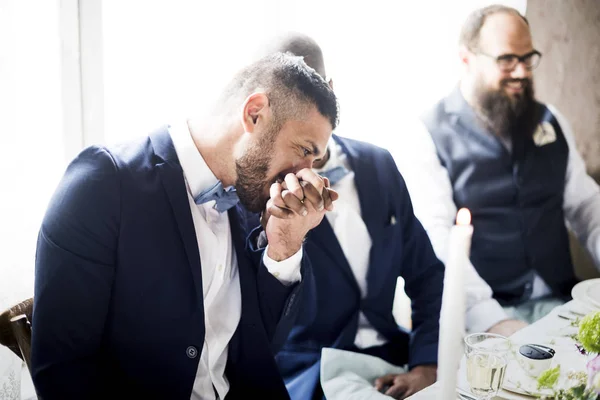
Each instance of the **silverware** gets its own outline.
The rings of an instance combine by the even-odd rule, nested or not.
[[[457,394],[460,399],[467,400],[478,400],[474,397],[469,393],[461,389],[457,389]]]
[[[575,321],[577,319],[575,318],[561,314],[557,314],[558,317],[563,319],[571,321]]]

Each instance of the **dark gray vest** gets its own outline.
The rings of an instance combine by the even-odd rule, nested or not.
[[[531,136],[515,135],[512,153],[508,151],[498,138],[484,129],[478,122],[473,110],[464,99],[458,88],[452,94],[440,102],[424,116],[423,120],[432,136],[441,163],[447,169],[453,189],[454,202],[458,208],[466,207],[471,211],[474,229],[471,251],[471,261],[480,275],[493,288],[494,296],[504,305],[520,302],[530,297],[535,270],[549,286],[555,295],[568,296],[576,280],[574,275],[562,206],[569,149],[561,128],[548,108],[542,104],[537,104],[541,126],[545,125],[546,141],[536,143]]]

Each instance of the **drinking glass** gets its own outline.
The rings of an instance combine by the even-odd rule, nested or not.
[[[495,396],[502,386],[506,370],[508,360],[508,356],[511,346],[508,338],[500,335],[488,333],[474,333],[464,337],[467,368],[467,380],[473,395],[482,400],[488,400]]]

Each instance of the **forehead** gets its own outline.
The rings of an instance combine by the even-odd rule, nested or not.
[[[531,34],[527,23],[519,16],[508,13],[501,12],[488,16],[485,21],[480,31],[479,44],[482,50],[492,55],[511,54],[523,55],[533,50]]]
[[[311,143],[317,146],[318,150],[322,153],[325,149],[332,132],[332,126],[329,119],[320,114],[315,105],[307,108],[302,117],[298,119],[294,118],[287,121],[283,124],[280,133],[280,137],[284,137],[296,143],[304,145]]]

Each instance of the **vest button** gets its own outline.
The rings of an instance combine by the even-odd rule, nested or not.
[[[197,348],[193,346],[189,346],[186,350],[186,355],[191,359],[197,358],[198,352]]]
[[[530,259],[530,264],[533,265],[536,263],[536,258],[533,256],[531,256]]]

